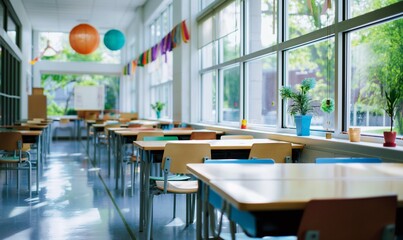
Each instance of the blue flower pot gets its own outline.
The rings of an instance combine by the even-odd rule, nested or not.
[[[310,136],[310,127],[311,123],[312,115],[296,115],[298,116],[294,116],[294,118],[296,126],[297,136]]]
[[[160,111],[156,111],[157,120],[158,118],[159,120],[161,116],[161,112]]]

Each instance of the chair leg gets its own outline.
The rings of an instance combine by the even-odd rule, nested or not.
[[[196,194],[194,193],[195,194],[191,194],[191,206],[190,219],[190,223],[194,223],[195,214],[196,198]]]
[[[173,219],[176,218],[176,194],[173,194]]]
[[[134,195],[134,186],[135,188],[134,182],[134,178],[135,172],[133,171],[135,171],[134,167],[135,163],[133,162],[130,163],[131,173],[131,197],[135,196]]]
[[[147,220],[148,220],[146,228],[146,240],[150,240],[151,238],[152,229],[153,213],[153,202],[154,194],[150,194],[149,197],[148,207],[147,212]]]

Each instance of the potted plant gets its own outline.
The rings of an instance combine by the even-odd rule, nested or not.
[[[280,89],[281,98],[286,99],[292,99],[292,104],[290,105],[288,110],[294,118],[296,126],[297,134],[299,136],[310,136],[310,125],[312,117],[311,113],[313,112],[312,99],[309,94],[309,91],[315,87],[316,82],[314,78],[307,78],[302,81],[300,86],[294,90],[290,87],[286,86]]]
[[[326,97],[328,98],[324,98],[321,102],[321,106],[320,107],[323,112],[327,114],[327,117],[329,117],[329,114],[333,112],[335,108],[335,106],[334,99],[332,98]],[[329,130],[330,125],[330,121],[331,120],[327,119],[326,124],[326,139],[331,139],[331,135],[332,135],[330,131]]]
[[[383,146],[388,147],[395,147],[396,145],[395,141],[396,137],[396,133],[393,129],[394,124],[394,120],[400,101],[402,96],[398,89],[394,88],[390,88],[384,91],[385,98],[385,102],[384,109],[387,115],[390,117],[391,123],[390,127],[390,131],[384,131],[384,138],[385,142],[384,142]]]
[[[153,104],[151,104],[152,109],[156,112],[157,119],[159,119],[161,116],[161,112],[165,106],[165,103],[158,101]]]

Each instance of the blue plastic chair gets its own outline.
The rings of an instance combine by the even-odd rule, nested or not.
[[[379,158],[369,158],[353,157],[349,158],[341,157],[339,158],[316,158],[315,163],[323,164],[328,163],[380,163],[383,161]]]

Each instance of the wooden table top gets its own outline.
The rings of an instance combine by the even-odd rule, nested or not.
[[[38,136],[42,134],[42,131],[38,130],[18,130],[18,132],[19,132],[24,136]]]
[[[303,209],[309,200],[316,199],[353,198],[369,197],[387,195],[398,195],[398,205],[403,208],[403,178],[379,178],[353,179],[324,179],[264,180],[214,180],[210,182],[210,187],[216,192],[239,210],[252,211],[286,210],[299,209]]]
[[[227,150],[236,149],[240,150],[243,149],[247,150],[251,148],[254,143],[267,143],[280,142],[275,140],[265,139],[239,139],[235,140],[231,139],[232,140],[190,140],[168,141],[134,141],[133,144],[137,147],[144,150],[164,150],[165,146],[168,142],[191,143],[206,143],[210,144],[212,150]],[[304,145],[302,144],[296,144],[292,143],[292,149],[303,149]],[[192,131],[190,130],[178,130],[181,131]],[[171,130],[166,130],[169,131]]]
[[[198,130],[182,129],[175,129],[171,130],[162,130],[163,134],[168,136],[171,135],[191,135],[192,132],[199,131],[206,131],[204,130]],[[123,136],[137,136],[138,133],[142,131],[154,131],[152,130],[148,130],[132,128],[130,128],[122,130],[116,131],[115,130],[115,134]],[[222,134],[225,132],[221,131],[218,131],[210,130],[208,131],[213,131],[217,133],[218,134]],[[181,144],[183,141],[182,139]],[[162,145],[165,146],[165,145],[166,144]]]
[[[188,164],[189,171],[199,179],[206,183],[216,180],[281,180],[286,179],[290,180],[307,179],[315,180],[322,179],[349,179],[353,178],[357,179],[362,178],[401,178],[403,181],[403,164],[395,163],[367,164],[360,163],[338,164],[326,164],[304,163],[292,163],[290,164]]]

